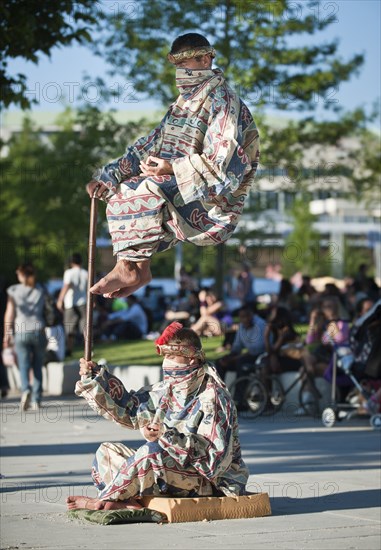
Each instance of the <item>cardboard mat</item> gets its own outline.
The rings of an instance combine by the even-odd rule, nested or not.
[[[271,510],[269,497],[267,493],[254,493],[235,497],[209,497],[187,498],[177,498],[146,496],[142,498],[142,504],[147,508],[162,513],[166,515],[169,523],[192,522],[207,520],[232,519],[261,517],[271,515]]]

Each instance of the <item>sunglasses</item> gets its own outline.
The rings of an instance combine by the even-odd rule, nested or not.
[[[180,345],[172,344],[174,345],[158,345],[157,343],[156,348],[156,352],[160,355],[168,355],[166,354],[175,355],[181,355],[185,356],[190,357],[195,355],[195,350],[192,348],[188,348],[184,346]]]
[[[156,349],[157,354],[162,355],[179,355],[191,358],[196,357],[204,359],[204,354],[203,350],[196,349],[192,347],[188,347],[183,345],[175,345],[177,344],[169,345],[164,345],[166,344],[161,345],[157,344]]]

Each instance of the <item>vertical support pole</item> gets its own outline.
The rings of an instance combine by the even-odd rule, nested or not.
[[[174,275],[176,281],[177,287],[178,290],[180,287],[180,271],[183,264],[183,242],[178,242],[175,248],[175,256]]]
[[[216,281],[215,286],[217,295],[219,300],[223,300],[224,294],[224,286],[225,262],[225,254],[226,250],[225,248],[225,244],[222,243],[217,246],[216,269]]]
[[[84,339],[85,345],[84,356],[86,361],[90,361],[92,357],[93,335],[93,316],[94,296],[90,291],[90,289],[94,283],[95,268],[96,244],[97,209],[98,205],[95,196],[96,190],[91,198],[90,221],[88,249],[88,283],[87,294],[86,317],[86,327],[84,333]]]

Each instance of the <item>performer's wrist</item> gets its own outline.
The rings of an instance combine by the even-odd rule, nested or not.
[[[96,366],[92,367],[91,368],[91,378],[94,379],[100,372],[102,368],[103,367],[97,364]]]

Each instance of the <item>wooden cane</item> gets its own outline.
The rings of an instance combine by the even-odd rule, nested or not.
[[[97,188],[96,188],[91,198],[90,221],[88,248],[88,281],[87,294],[86,317],[86,328],[84,332],[84,339],[85,345],[84,356],[86,361],[91,361],[92,357],[93,339],[93,317],[94,295],[90,292],[90,288],[94,285],[96,245],[96,236],[97,216],[98,204],[96,196]]]

